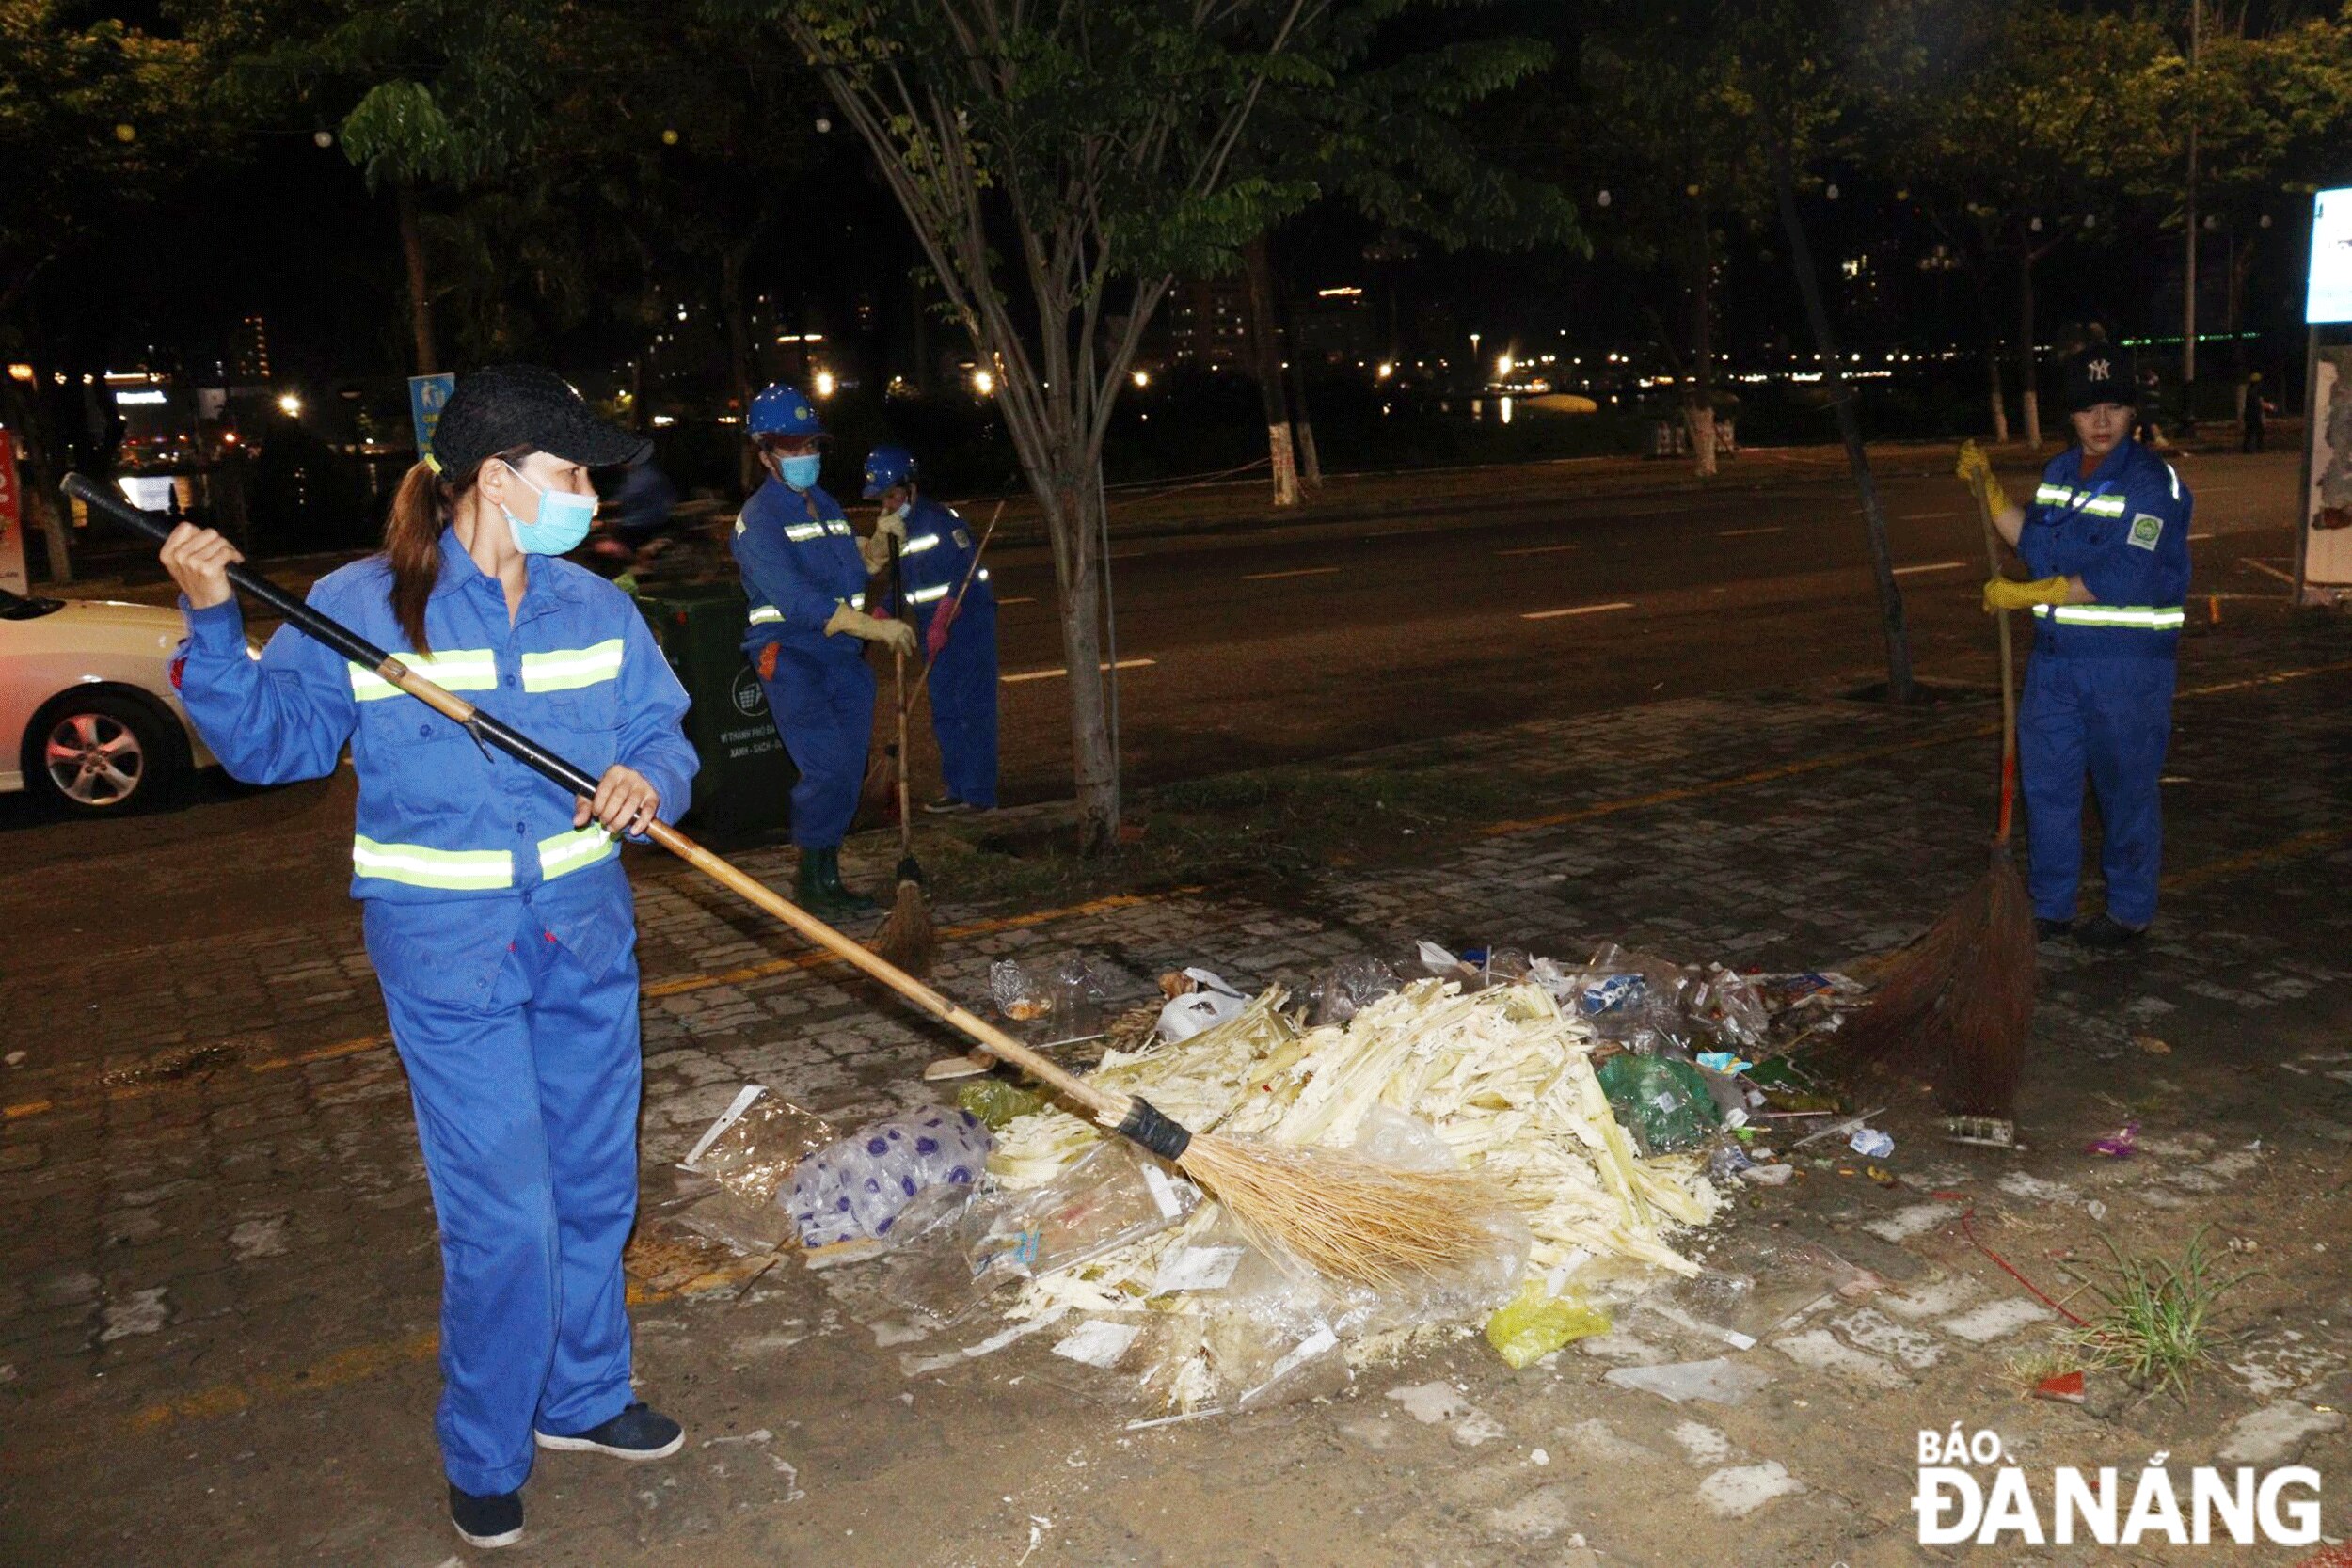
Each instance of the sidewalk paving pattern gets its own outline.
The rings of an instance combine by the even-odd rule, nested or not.
[[[1740,1356],[1772,1381],[1742,1405],[1681,1405],[1602,1381],[1608,1370],[1713,1354],[1638,1323],[1526,1373],[1509,1373],[1474,1338],[1366,1375],[1333,1402],[1141,1431],[1062,1387],[1025,1346],[944,1374],[911,1377],[797,1267],[692,1297],[640,1285],[639,1357],[645,1393],[689,1422],[686,1453],[619,1476],[581,1455],[547,1455],[527,1497],[537,1559],[578,1563],[1443,1563],[1925,1561],[1909,1511],[1918,1428],[1994,1427],[2027,1465],[2142,1465],[2156,1447],[2205,1464],[2227,1444],[2269,1440],[2344,1486],[2352,1294],[2342,1268],[2352,1112],[2352,821],[2344,816],[2352,648],[2340,625],[2283,617],[2189,642],[2168,784],[2168,896],[2156,933],[2126,960],[2048,946],[2018,1156],[1939,1144],[1923,1105],[1896,1108],[1898,1189],[1820,1168],[1780,1191],[1739,1195],[1717,1231],[1812,1234],[1891,1283],[1875,1301],[1830,1305]],[[42,963],[10,973],[0,1117],[0,1557],[9,1560],[440,1563],[449,1556],[429,1425],[438,1274],[431,1211],[400,1070],[353,919],[329,930],[160,930],[129,964]],[[1994,748],[1984,704],[1907,714],[1797,691],[1749,702],[1686,701],[1423,743],[1356,759],[1368,768],[1509,761],[1543,774],[1524,814],[1429,864],[1329,873],[1270,895],[1215,889],[1099,900],[1063,912],[944,909],[943,988],[977,1002],[995,958],[1075,947],[1123,970],[1140,996],[1160,970],[1202,962],[1239,983],[1300,982],[1339,957],[1492,941],[1575,958],[1601,940],[1760,969],[1821,968],[1912,936],[1980,868]],[[644,1187],[657,1200],[690,1141],[748,1080],[848,1124],[932,1099],[918,1069],[950,1043],[936,1028],[820,964],[677,866],[632,851],[646,981]],[[2022,1402],[2006,1366],[2054,1320],[1960,1234],[1972,1227],[2053,1294],[2067,1282],[2052,1251],[2093,1257],[2100,1227],[2172,1246],[2198,1225],[2258,1245],[2263,1307],[2190,1402],[2097,1413]],[[2106,1163],[2073,1152],[2128,1116],[2142,1121],[2142,1158]],[[1435,1378],[1459,1397],[1415,1406],[1378,1396]],[[317,828],[296,872],[330,876],[334,844]],[[2328,1493],[2328,1535],[2352,1532],[2352,1497]],[[766,851],[742,863],[781,884],[789,858]],[[893,851],[871,844],[854,858],[874,877]]]

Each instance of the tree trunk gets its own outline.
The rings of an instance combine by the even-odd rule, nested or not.
[[[413,184],[404,180],[395,186],[399,229],[405,268],[416,375],[430,375],[439,372],[431,297],[416,194]]]
[[[1686,382],[1686,420],[1689,427],[1694,473],[1701,478],[1712,478],[1718,471],[1712,378],[1711,328],[1711,247],[1705,199],[1693,198],[1693,214],[1691,340],[1692,347],[1691,373]]]
[[[1286,355],[1285,384],[1296,453],[1299,482],[1306,492],[1319,491],[1325,483],[1315,442],[1303,364],[1296,353]],[[1278,323],[1286,349],[1295,349],[1296,342],[1290,292],[1278,270],[1272,279]]]
[[[1250,339],[1253,361],[1267,426],[1276,507],[1296,506],[1299,500],[1296,458],[1282,372],[1283,354],[1273,301],[1272,269],[1265,238],[1260,234],[1244,247],[1245,269],[1250,314]]]
[[[1885,521],[1852,403],[1851,387],[1844,373],[1823,302],[1808,240],[1796,202],[1792,173],[1784,149],[1774,148],[1778,204],[1801,295],[1817,346],[1824,363],[1826,380],[1862,505],[1872,568],[1882,610],[1890,703],[1909,705],[1915,694],[1904,606],[1892,568]]]
[[[1036,487],[1053,546],[1070,695],[1073,776],[1079,817],[1081,854],[1102,854],[1116,846],[1120,807],[1119,775],[1106,697],[1115,673],[1104,669],[1104,493],[1099,464],[1085,467],[1078,453],[1061,452],[1054,472],[1067,477]]]
[[[726,325],[728,350],[728,385],[738,410],[748,420],[754,389],[751,385],[753,347],[749,309],[744,289],[744,274],[750,246],[740,244],[729,246],[722,256],[721,307]],[[765,477],[753,444],[747,440],[738,444],[739,484],[746,497],[757,489]]]
[[[2037,358],[2034,339],[2035,331],[2034,257],[2029,246],[2021,249],[2019,276],[2019,370],[2021,384],[2021,404],[2025,439],[2029,448],[2038,450],[2042,441],[2039,413],[2037,384]]]
[[[1988,344],[1984,361],[1988,379],[1988,392],[1994,441],[1997,444],[2005,444],[2011,438],[2002,383],[1999,342],[1995,340]]]
[[[57,476],[49,460],[49,443],[38,407],[40,390],[20,392],[12,383],[4,399],[0,399],[0,414],[5,414],[5,425],[0,425],[0,439],[15,438],[25,455],[18,467],[20,523],[28,532],[37,528],[44,541],[49,582],[61,585],[73,582],[68,519],[64,506],[55,498]]]

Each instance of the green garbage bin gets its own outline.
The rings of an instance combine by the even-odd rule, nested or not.
[[[692,702],[683,730],[701,760],[686,825],[716,846],[780,842],[789,830],[789,795],[798,776],[776,731],[764,689],[740,649],[749,606],[737,584],[716,583],[660,589],[638,599],[664,655]]]

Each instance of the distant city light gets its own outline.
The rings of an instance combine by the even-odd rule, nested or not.
[[[322,129],[313,133],[312,140],[315,147],[324,150],[331,148],[335,139],[332,132]]]
[[[657,413],[651,416],[650,423],[657,428],[666,428],[675,425],[676,421],[674,416]]]
[[[987,369],[978,369],[973,372],[971,383],[972,388],[977,395],[986,397],[993,395],[995,388],[995,378]]]
[[[1377,380],[1387,380],[1392,378],[1396,367],[1392,361],[1384,360],[1376,367],[1375,373]]]
[[[1513,372],[1515,366],[1515,357],[1507,353],[1499,356],[1496,361],[1496,374],[1498,378],[1508,378]]]
[[[299,418],[303,411],[304,404],[299,395],[294,392],[287,392],[279,396],[277,401],[279,410],[289,418]]]
[[[8,366],[8,373],[10,379],[25,383],[33,382],[36,378],[36,371],[30,363],[13,362]]]
[[[817,372],[813,379],[813,388],[816,396],[820,399],[826,399],[834,396],[837,386],[836,379],[831,372],[821,370]]]
[[[119,405],[160,405],[167,402],[166,394],[159,389],[149,388],[134,390],[128,389],[114,393],[116,403]],[[293,412],[298,412],[298,407]]]
[[[232,446],[237,444],[239,439],[238,434],[234,430],[223,432],[219,437],[223,446]]]
[[[1359,286],[1336,286],[1317,290],[1318,297],[1327,298],[1351,298],[1360,296],[1363,291]]]
[[[1149,371],[1141,369],[1136,369],[1131,372],[1131,379],[1134,386],[1139,389],[1148,388],[1152,379]]]

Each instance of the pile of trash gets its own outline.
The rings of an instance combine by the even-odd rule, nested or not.
[[[1666,1280],[1701,1275],[1677,1241],[1717,1216],[1726,1180],[1770,1180],[1773,1162],[1750,1117],[1767,1100],[1750,1077],[1791,1037],[1830,1026],[1858,989],[1836,976],[1743,977],[1721,967],[1689,970],[1606,946],[1581,966],[1506,952],[1456,954],[1422,944],[1423,977],[1406,980],[1373,959],[1340,965],[1297,1000],[1279,986],[1248,998],[1204,970],[1168,976],[1156,1029],[1114,1044],[1089,1076],[1107,1090],[1142,1097],[1193,1131],[1279,1145],[1343,1149],[1407,1168],[1469,1170],[1508,1198],[1511,1216],[1479,1256],[1448,1272],[1375,1287],[1334,1283],[1239,1228],[1209,1194],[1087,1120],[1000,1078],[965,1085],[958,1107],[904,1116],[820,1144],[814,1117],[751,1098],[689,1160],[739,1195],[741,1173],[713,1168],[713,1154],[755,1173],[818,1266],[873,1261],[859,1284],[872,1314],[890,1311],[953,1348],[906,1354],[910,1372],[935,1370],[1036,1334],[1107,1395],[1152,1415],[1249,1409],[1329,1389],[1423,1336],[1483,1329],[1500,1354],[1518,1367],[1612,1325],[1612,1313]],[[787,1160],[740,1152],[771,1142]]]

